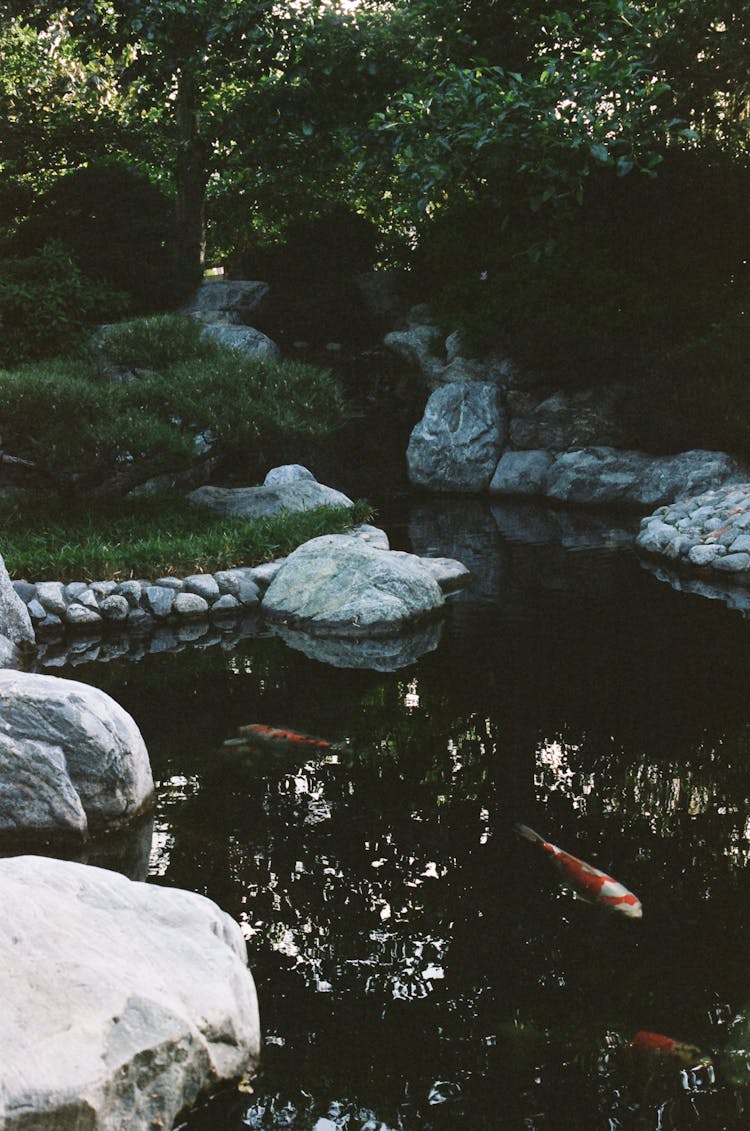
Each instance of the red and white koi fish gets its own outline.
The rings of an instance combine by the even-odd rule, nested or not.
[[[317,738],[288,729],[269,726],[265,724],[257,723],[239,727],[237,733],[239,737],[227,740],[222,744],[225,749],[255,747],[259,746],[281,750],[286,749],[304,752],[322,751],[331,749],[332,743],[326,740]]]
[[[640,900],[620,883],[603,872],[548,842],[538,834],[523,824],[514,825],[517,834],[540,847],[549,856],[561,875],[565,884],[584,899],[631,918],[642,918],[642,906]]]
[[[662,1034],[648,1031],[638,1031],[625,1046],[625,1050],[633,1054],[650,1057],[654,1055],[678,1062],[686,1066],[691,1066],[708,1060],[696,1046],[675,1040]]]

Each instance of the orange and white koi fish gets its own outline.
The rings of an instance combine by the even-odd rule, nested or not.
[[[239,727],[237,733],[239,737],[227,740],[222,744],[225,749],[256,747],[260,746],[278,749],[292,749],[304,752],[322,751],[331,749],[332,743],[326,740],[317,738],[288,729],[269,726],[265,724],[257,723]]]
[[[584,899],[630,918],[642,918],[642,906],[640,900],[620,883],[603,872],[548,842],[538,834],[523,824],[514,825],[517,834],[540,847],[549,856],[561,875],[564,883]]]
[[[696,1046],[675,1040],[662,1034],[648,1031],[638,1031],[625,1046],[626,1051],[631,1053],[650,1057],[654,1055],[678,1062],[686,1066],[691,1066],[708,1060]]]

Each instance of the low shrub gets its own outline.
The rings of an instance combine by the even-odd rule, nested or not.
[[[108,325],[105,332],[98,336],[97,346],[112,364],[129,369],[161,369],[172,363],[196,358],[211,350],[203,348],[200,339],[203,324],[197,319],[178,314],[161,314]]]
[[[25,361],[67,352],[78,346],[92,323],[105,317],[123,314],[126,304],[125,296],[87,278],[81,271],[60,242],[52,241],[47,243],[36,253],[24,258],[7,258],[0,265],[0,365],[11,366]]]
[[[327,436],[346,416],[341,388],[330,372],[300,362],[248,357],[220,346],[191,339],[192,358],[184,339],[173,334],[171,324],[169,337],[182,357],[158,370],[149,369],[136,379],[118,384],[101,380],[93,364],[73,359],[42,362],[0,372],[0,431],[6,452],[34,462],[40,477],[68,492],[125,491],[153,475],[185,468],[202,457],[195,437],[208,436],[216,456],[263,459],[266,448],[277,438],[302,440]],[[131,356],[150,357],[136,336],[125,340]]]

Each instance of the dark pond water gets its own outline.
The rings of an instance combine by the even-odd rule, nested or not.
[[[396,545],[464,558],[477,573],[473,588],[451,599],[435,649],[398,671],[347,670],[316,661],[272,638],[249,640],[231,653],[218,647],[117,665],[87,665],[61,673],[101,685],[134,715],[147,741],[160,791],[150,867],[152,882],[195,889],[211,897],[242,923],[261,1004],[265,1064],[251,1094],[228,1091],[189,1116],[188,1131],[289,1128],[293,1131],[453,1131],[457,1128],[548,1131],[691,1128],[742,1131],[750,1122],[750,998],[750,694],[750,624],[717,603],[675,593],[641,568],[612,521],[437,500],[384,518]],[[607,915],[560,889],[546,860],[512,834],[517,820],[618,877],[644,901],[642,922]],[[240,724],[279,723],[338,743],[335,754],[232,759],[216,751]],[[635,1058],[624,1045],[638,1030],[652,1030],[701,1048],[707,1059]]]

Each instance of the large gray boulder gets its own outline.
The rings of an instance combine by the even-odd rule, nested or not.
[[[490,493],[516,496],[521,495],[533,496],[545,494],[547,485],[547,475],[554,458],[550,452],[541,450],[527,451],[518,451],[506,450],[501,457],[489,485]]]
[[[266,304],[270,289],[269,284],[261,281],[235,280],[228,280],[217,278],[208,278],[203,280],[193,296],[183,309],[183,313],[190,314],[205,322],[216,322],[252,325],[255,319],[261,315]]]
[[[211,486],[200,487],[187,495],[187,502],[196,507],[204,507],[220,515],[262,518],[277,515],[283,512],[299,512],[323,506],[352,508],[354,504],[346,495],[334,489],[318,483],[314,479],[294,478],[286,481],[274,482],[258,487],[226,488]]]
[[[283,622],[311,633],[321,633],[333,636],[387,636],[399,633],[442,608],[444,600],[440,585],[416,556],[392,553],[372,546],[362,539],[346,535],[328,535],[313,539],[301,546],[290,555],[270,585],[262,601],[262,613],[270,620]]]
[[[116,873],[76,863],[28,856],[0,860],[0,902],[4,911],[0,925],[0,1126],[5,1131],[136,1131],[172,1127],[176,1117],[206,1089],[236,1077],[256,1064],[259,1053],[259,1024],[255,987],[246,963],[246,948],[238,925],[207,898],[193,893],[133,882]]]
[[[497,386],[488,382],[448,383],[438,389],[429,397],[423,418],[412,431],[407,450],[408,473],[412,484],[435,491],[472,493],[486,490],[495,471],[506,437],[506,419]]]
[[[395,354],[409,365],[417,369],[429,385],[437,384],[446,364],[446,359],[442,352],[442,344],[438,328],[430,323],[413,325],[401,330],[393,331],[385,335],[383,342],[386,349]],[[436,353],[435,346],[436,342],[441,346]]]
[[[2,557],[0,555],[0,668],[16,666],[20,662],[22,652],[33,648],[35,641],[35,634],[28,608],[16,591],[11,581]]]
[[[204,327],[201,333],[201,339],[214,342],[226,348],[234,350],[246,356],[277,358],[281,356],[281,352],[277,344],[260,331],[250,326],[218,322],[209,322]]]
[[[748,472],[732,457],[722,452],[695,450],[668,456],[655,457],[640,452],[622,451],[607,447],[593,447],[561,454],[549,468],[547,482],[547,493],[550,498],[571,503],[652,507],[731,482],[737,482],[748,478]]]
[[[83,841],[89,833],[128,825],[150,807],[153,799],[154,787],[147,751],[135,722],[126,711],[100,689],[58,677],[0,670],[0,833],[5,838],[71,836]]]

